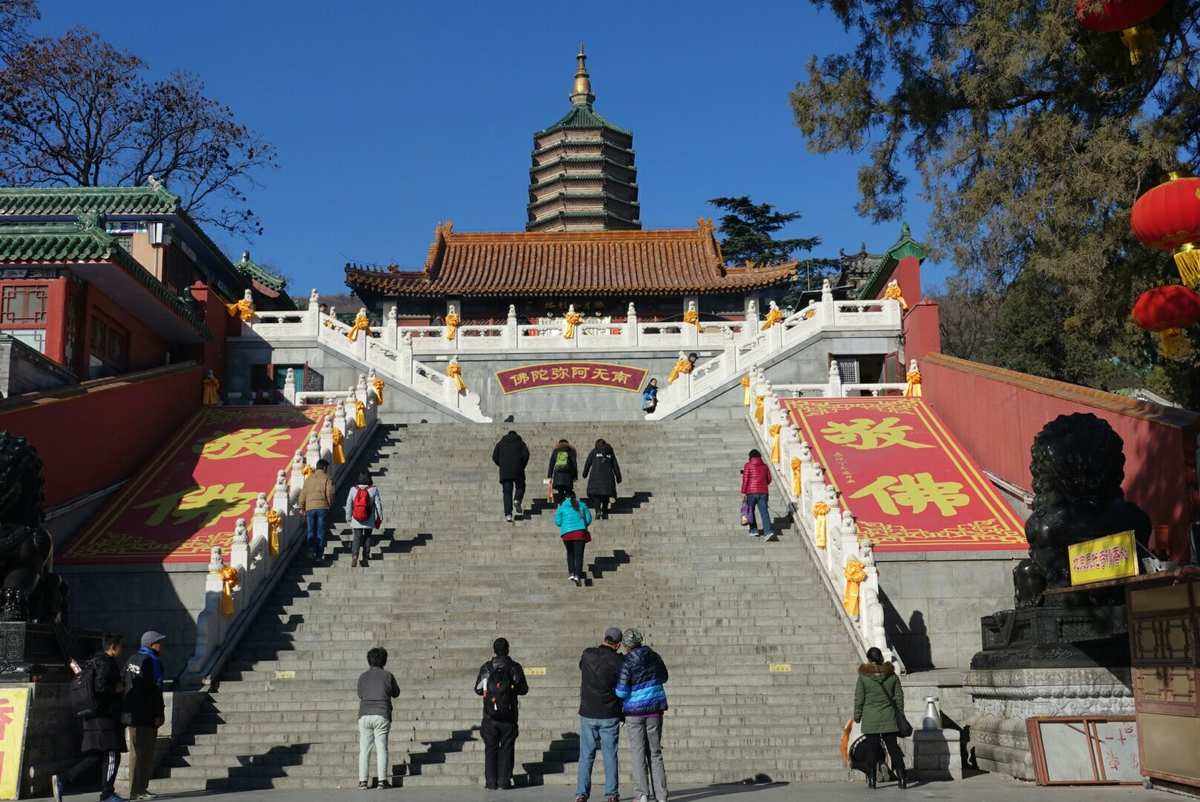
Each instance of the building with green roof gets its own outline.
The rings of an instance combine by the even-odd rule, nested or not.
[[[570,110],[559,120],[534,134],[526,231],[583,231],[641,229],[632,133],[596,113],[584,48],[580,44]]]

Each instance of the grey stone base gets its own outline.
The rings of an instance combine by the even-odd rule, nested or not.
[[[964,777],[961,755],[961,733],[954,729],[943,729],[927,730],[919,729],[914,731],[912,747],[913,752],[912,759],[913,769],[917,778],[925,781],[940,780],[960,780]]]
[[[974,713],[967,723],[970,729],[969,751],[973,752],[978,768],[1007,775],[1019,780],[1034,780],[1035,776],[1025,719],[1036,716],[1131,715],[1134,711],[1129,668],[1058,668],[979,670],[967,672],[963,688],[971,695]]]

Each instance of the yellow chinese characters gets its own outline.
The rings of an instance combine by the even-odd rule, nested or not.
[[[266,429],[256,428],[246,428],[227,433],[213,440],[197,445],[194,449],[206,459],[219,460],[237,459],[248,456],[253,456],[269,459],[286,459],[288,455],[271,450],[278,444],[288,439],[289,435],[287,430],[283,428]]]
[[[963,484],[956,482],[936,482],[928,471],[914,474],[882,475],[849,497],[853,499],[873,498],[884,514],[895,516],[901,514],[900,508],[904,507],[914,514],[922,513],[932,504],[943,517],[954,517],[957,509],[971,504],[971,498],[962,492]]]
[[[159,526],[165,524],[169,516],[171,525],[178,525],[202,518],[202,527],[210,526],[221,518],[245,516],[257,496],[255,492],[244,492],[242,481],[226,484],[217,484],[196,488],[189,488],[153,499],[134,508],[153,510],[145,522],[149,526]]]
[[[856,418],[849,422],[829,421],[820,433],[830,442],[839,445],[845,445],[857,450],[871,450],[895,446],[916,449],[933,448],[933,444],[923,444],[908,440],[908,434],[913,428],[908,425],[899,425],[899,417],[886,417],[880,420],[868,418]]]

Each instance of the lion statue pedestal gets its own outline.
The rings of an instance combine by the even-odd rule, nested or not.
[[[1027,780],[1035,778],[1025,719],[1041,715],[1125,715],[1133,712],[1126,613],[1122,591],[1046,593],[1070,585],[1068,546],[1105,535],[1133,530],[1140,548],[1147,548],[1152,526],[1146,513],[1123,497],[1124,467],[1123,442],[1107,422],[1091,413],[1060,416],[1046,425],[1034,439],[1030,457],[1034,496],[1032,513],[1025,525],[1030,555],[1013,570],[1015,607],[981,618],[982,650],[974,655],[963,688],[971,694],[974,716],[970,719],[972,744],[980,768]]]

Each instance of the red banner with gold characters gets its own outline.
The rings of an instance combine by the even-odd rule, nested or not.
[[[245,519],[248,527],[258,493],[268,493],[274,488],[278,471],[284,468],[328,407],[299,408],[276,406],[211,408],[201,411],[159,452],[87,529],[70,543],[59,561],[68,564],[207,563],[213,545],[228,550],[237,519]]]
[[[1000,497],[976,465],[921,398],[786,399],[782,401],[825,470],[826,478],[841,492],[841,501],[854,514],[860,535],[871,540],[878,552],[1026,550],[1027,546],[1021,521]]]
[[[574,385],[604,387],[635,392],[640,391],[647,374],[647,369],[607,363],[575,361],[538,364],[498,371],[496,377],[504,394],[545,387],[568,386]]]

